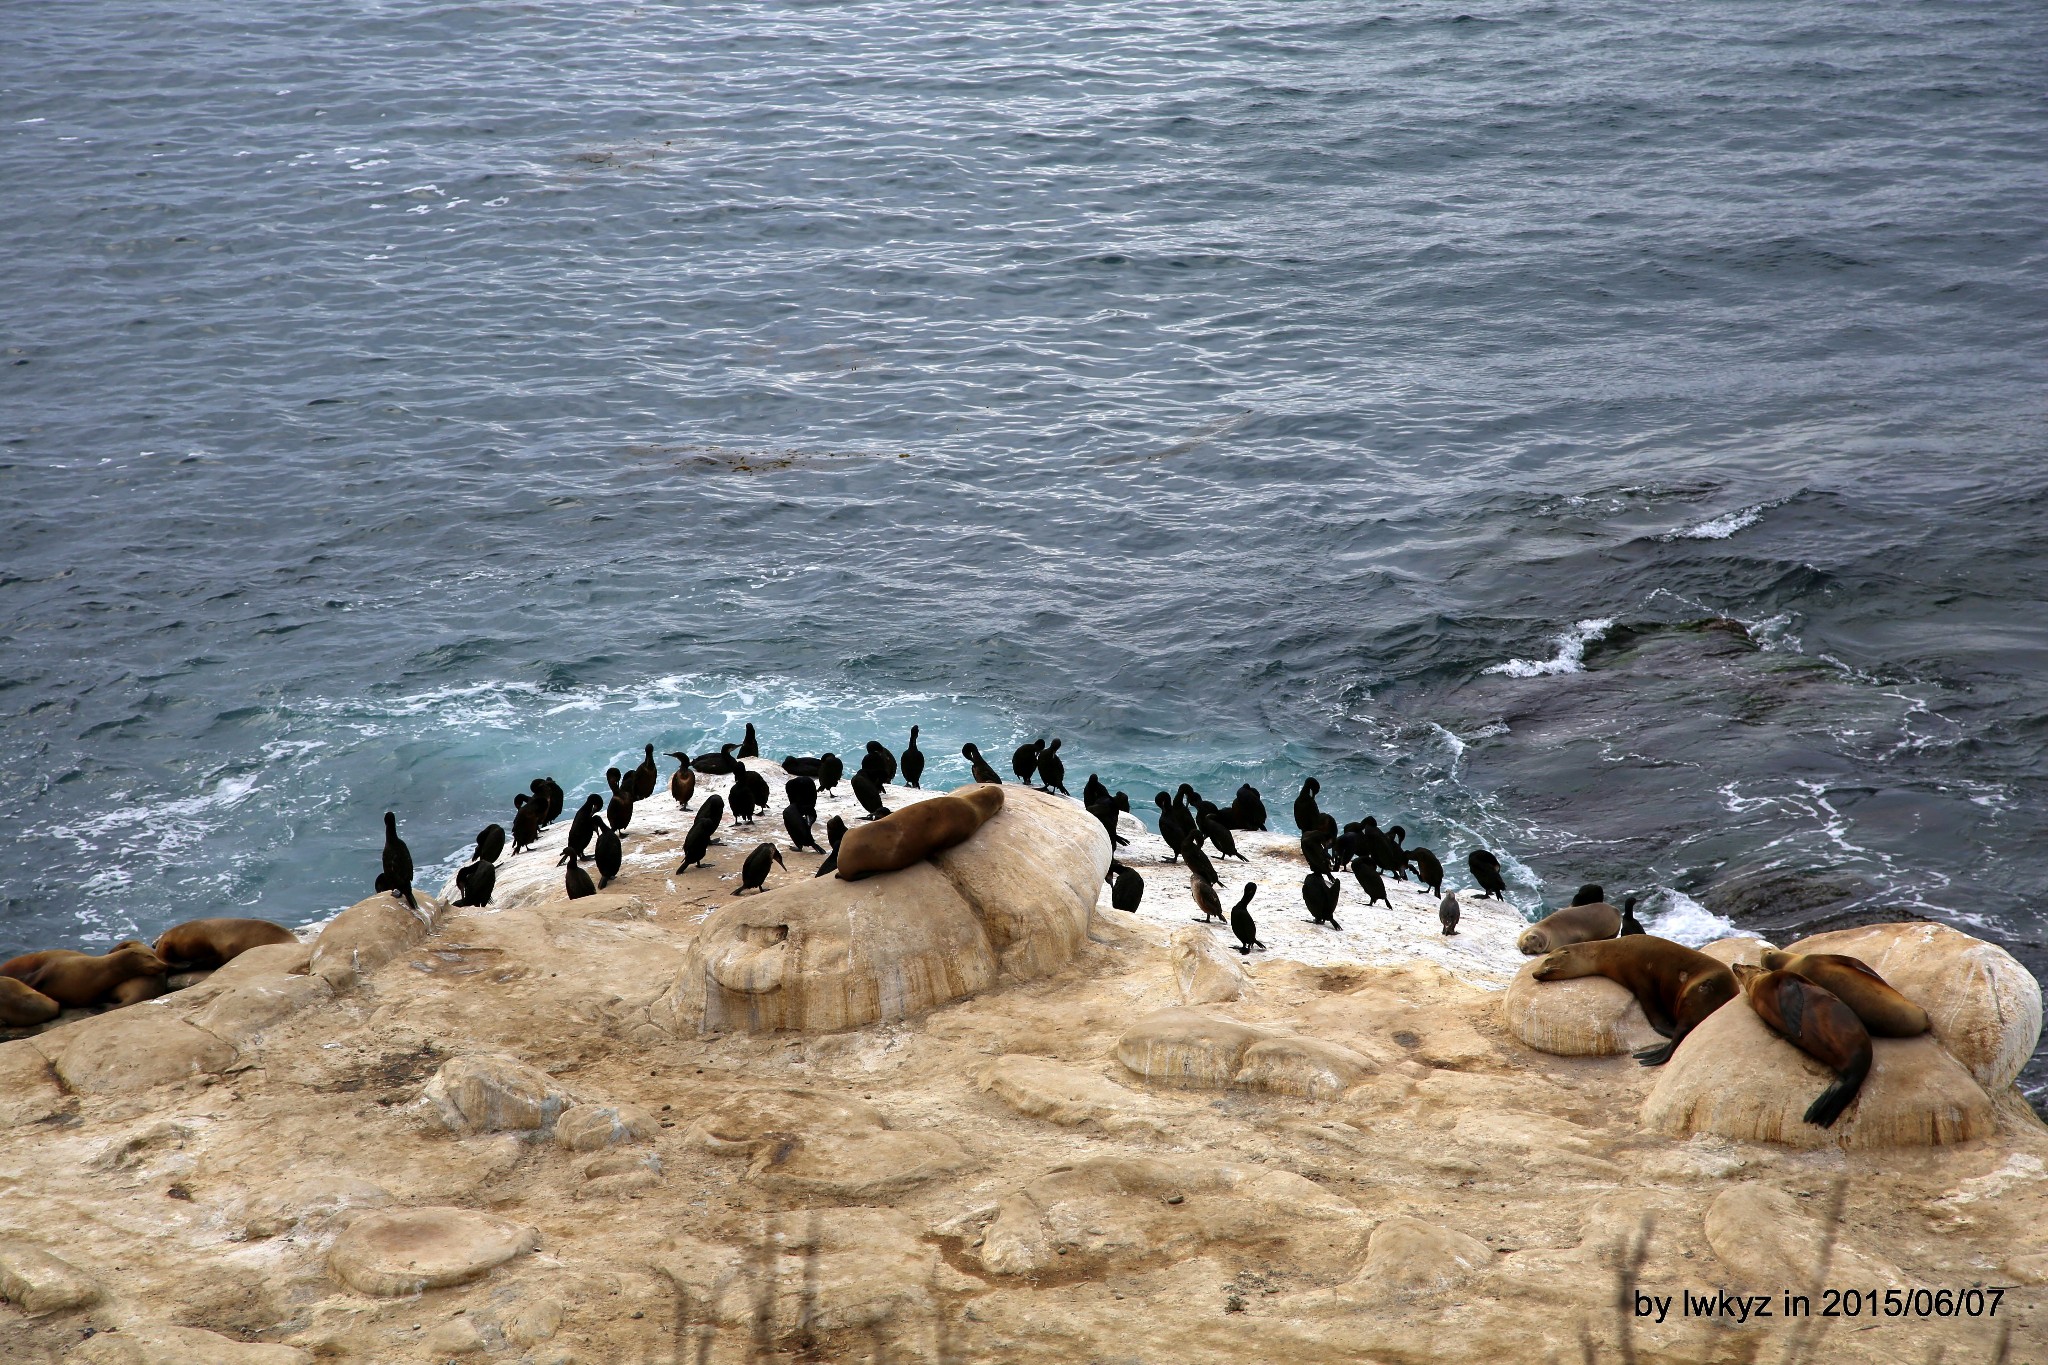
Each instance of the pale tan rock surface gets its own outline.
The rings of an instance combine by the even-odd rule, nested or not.
[[[482,1275],[511,1258],[532,1250],[539,1242],[537,1230],[496,1216],[453,1207],[430,1207],[373,1212],[356,1219],[340,1237],[329,1256],[329,1271],[346,1286],[372,1296],[398,1296],[459,1284]]]
[[[1502,1014],[1507,1027],[1519,1040],[1540,1051],[1563,1056],[1608,1056],[1630,1053],[1657,1045],[1664,1040],[1649,1023],[1634,995],[1625,987],[1604,977],[1584,977],[1548,982],[1537,981],[1533,975],[1544,959],[1538,957],[1520,968],[1502,995]]]
[[[223,1335],[191,1327],[152,1324],[133,1326],[85,1341],[63,1358],[71,1365],[310,1365],[315,1356],[305,1350],[288,1346],[240,1342]]]
[[[1830,1071],[1772,1032],[1740,997],[1697,1026],[1659,1073],[1642,1111],[1644,1128],[1675,1138],[1701,1133],[1805,1147],[1894,1147],[1962,1143],[1995,1131],[1996,1122],[1990,1098],[1963,1067],[1931,1037],[1873,1040],[1873,1062],[1857,1098],[1829,1129],[1804,1122],[1804,1112],[1833,1079]]]
[[[746,1177],[771,1189],[838,1199],[870,1201],[966,1168],[972,1160],[955,1138],[940,1132],[890,1130],[882,1114],[868,1105],[811,1091],[793,1090],[746,1090],[735,1094],[700,1119],[690,1131],[707,1150],[750,1158]]]
[[[1830,1237],[1825,1220],[1826,1197],[1802,1200],[1769,1186],[1751,1183],[1730,1188],[1713,1198],[1704,1220],[1705,1236],[1717,1259],[1746,1287],[1771,1293],[1789,1288],[1803,1292],[1817,1279],[1823,1285],[1853,1285],[1861,1289],[1911,1289],[1913,1283],[1894,1265],[1863,1253],[1837,1233]]]
[[[1845,954],[1865,962],[1893,987],[1929,1013],[1934,1036],[1990,1091],[2000,1091],[2011,1084],[2039,1043],[2044,1018],[2041,983],[2005,950],[1944,925],[1929,923],[1877,924],[1821,934],[1787,945],[1788,952]]]
[[[1760,966],[1762,951],[1774,946],[1767,941],[1753,936],[1738,935],[1728,937],[1701,945],[1699,951],[1729,965],[1740,965]]]
[[[91,1277],[45,1248],[10,1239],[0,1242],[0,1296],[28,1315],[35,1316],[83,1307],[99,1300],[102,1290]]]
[[[1018,1112],[1068,1127],[1094,1127],[1110,1132],[1162,1132],[1168,1109],[1103,1077],[1036,1056],[1014,1054],[1000,1057],[981,1070],[980,1088],[995,1095]]]
[[[416,892],[419,908],[415,911],[401,899],[386,893],[378,893],[348,908],[327,924],[313,944],[308,960],[309,972],[327,981],[336,991],[346,989],[360,976],[372,971],[404,953],[435,929],[443,914],[442,906],[432,899]]]
[[[1191,925],[1175,932],[1172,941],[1172,966],[1180,1003],[1188,1006],[1235,1001],[1244,992],[1246,985],[1245,971],[1237,957],[1218,943],[1213,930]]]
[[[139,1091],[227,1071],[241,1058],[237,1047],[177,1017],[172,996],[80,1020],[64,1028],[37,1035],[33,1042],[44,1052],[62,1083],[73,1091],[98,1094]]]
[[[545,1073],[505,1057],[478,1056],[452,1059],[441,1067],[422,1094],[423,1107],[444,1128],[457,1133],[484,1133],[551,1129],[560,1114],[574,1098]]]
[[[1399,1216],[1382,1221],[1372,1232],[1360,1281],[1391,1293],[1422,1293],[1445,1289],[1466,1280],[1491,1265],[1494,1252],[1483,1243],[1460,1232],[1411,1217]]]
[[[47,1055],[27,1038],[0,1044],[0,1130],[54,1119],[75,1105],[58,1080]]]
[[[1222,1016],[1191,1009],[1171,1008],[1144,1016],[1118,1040],[1116,1056],[1127,1069],[1146,1079],[1179,1087],[1217,1089],[1229,1086],[1318,1099],[1332,1097],[1379,1071],[1372,1059],[1338,1043],[1251,1026]]]
[[[555,1124],[555,1138],[558,1145],[570,1151],[589,1152],[651,1139],[658,1130],[657,1121],[645,1110],[636,1105],[580,1104],[569,1109]]]

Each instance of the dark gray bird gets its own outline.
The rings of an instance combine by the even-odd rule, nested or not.
[[[1301,893],[1313,924],[1327,924],[1333,929],[1341,930],[1341,926],[1334,918],[1339,896],[1339,885],[1335,877],[1312,872],[1303,879]]]
[[[623,861],[622,844],[615,829],[601,825],[596,834],[593,851],[593,860],[598,868],[600,876],[598,887],[601,891],[618,875]]]
[[[1182,849],[1182,855],[1191,872],[1211,882],[1220,884],[1220,879],[1213,864],[1203,850],[1190,843]]]
[[[1622,912],[1622,926],[1618,936],[1626,936],[1647,933],[1634,914],[1633,908],[1637,901],[1637,896],[1626,896]]]
[[[666,755],[678,760],[678,769],[671,776],[669,787],[670,793],[682,810],[687,811],[694,797],[696,784],[695,771],[691,768],[688,755],[678,751],[671,751]]]
[[[858,802],[868,813],[866,818],[870,820],[881,818],[891,813],[882,800],[879,785],[865,772],[859,772],[851,779],[851,787]]]
[[[1024,744],[1013,751],[1012,768],[1020,782],[1029,786],[1036,770],[1039,753],[1044,749],[1046,741],[1042,738],[1036,741]]]
[[[1443,868],[1435,854],[1426,847],[1418,846],[1407,851],[1408,861],[1415,871],[1417,880],[1434,895],[1442,895]]]
[[[1475,849],[1468,855],[1467,864],[1472,876],[1482,889],[1483,896],[1505,900],[1505,885],[1497,856],[1485,849]]]
[[[814,832],[815,812],[804,810],[792,804],[784,811],[784,824],[791,840],[793,849],[824,853],[825,849],[817,844]]]
[[[755,727],[752,722],[745,723],[743,739],[738,748],[738,758],[758,758],[760,754]]]
[[[819,758],[816,779],[820,791],[827,793],[834,791],[844,775],[844,764],[837,754],[828,751]]]
[[[778,849],[772,842],[763,842],[750,852],[742,866],[742,884],[730,894],[737,896],[748,890],[759,891],[763,889],[771,864],[787,868]]]
[[[1097,774],[1091,773],[1084,784],[1083,801],[1084,807],[1092,808],[1099,803],[1110,799],[1110,793]]]
[[[828,820],[826,825],[829,851],[816,873],[816,877],[822,877],[836,871],[839,848],[847,831],[846,823],[840,816],[835,815]]]
[[[1231,805],[1224,814],[1234,829],[1264,831],[1267,827],[1268,815],[1258,789],[1248,784],[1240,785]]]
[[[1230,827],[1216,808],[1206,803],[1196,816],[1196,824],[1199,831],[1204,834],[1220,856],[1237,858],[1243,861],[1249,861],[1237,848]]]
[[[925,767],[926,758],[918,746],[919,726],[913,725],[910,730],[908,745],[901,755],[900,761],[902,775],[906,784],[913,788],[921,788],[921,777]]]
[[[491,823],[478,833],[472,859],[494,864],[502,854],[506,843],[506,832],[502,825]]]
[[[1359,856],[1352,861],[1351,869],[1362,890],[1366,894],[1368,907],[1376,902],[1382,902],[1392,907],[1383,878],[1369,857]]]
[[[1119,792],[1113,799],[1106,796],[1100,801],[1087,804],[1088,812],[1095,816],[1109,835],[1113,849],[1129,844],[1129,840],[1118,833],[1118,825],[1120,814],[1129,812],[1130,804],[1127,793]]]
[[[494,890],[496,873],[494,863],[477,858],[458,870],[455,879],[459,894],[454,904],[459,907],[488,907]]]
[[[787,806],[802,813],[813,823],[817,817],[817,785],[811,778],[794,777],[785,782],[785,795]]]
[[[1190,879],[1190,891],[1196,906],[1203,916],[1202,922],[1223,921],[1225,917],[1215,883],[1194,874]]]
[[[1382,849],[1384,857],[1381,863],[1381,871],[1391,873],[1397,880],[1407,881],[1407,853],[1404,846],[1405,830],[1399,824],[1386,829]]]
[[[604,798],[599,794],[590,792],[572,820],[565,848],[565,853],[572,852],[579,857],[586,856],[588,845],[599,822],[599,813],[604,805]]]
[[[570,900],[596,895],[596,888],[589,876],[579,865],[580,854],[571,852],[565,854],[567,869],[565,873],[565,889]]]
[[[606,778],[612,794],[605,813],[605,821],[615,833],[624,831],[631,823],[635,802],[630,776],[615,768],[607,768]]]
[[[1256,924],[1248,908],[1257,888],[1257,883],[1247,883],[1238,901],[1230,913],[1229,920],[1233,934],[1239,939],[1238,951],[1247,957],[1254,948],[1264,949],[1266,945],[1256,938]]]
[[[382,871],[393,894],[401,896],[409,906],[416,910],[417,902],[413,889],[414,864],[408,845],[398,836],[395,813],[386,812],[384,816],[385,838],[382,854]]]
[[[1456,934],[1461,912],[1461,908],[1454,891],[1443,896],[1439,909],[1439,916],[1442,933],[1447,936]]]
[[[751,794],[757,810],[766,812],[772,799],[768,782],[762,774],[746,767],[744,763],[736,761],[736,767],[733,775],[734,791],[744,785]]]
[[[894,755],[878,741],[870,741],[866,744],[859,771],[869,776],[879,790],[893,782],[897,773],[897,761]]]
[[[540,816],[540,825],[545,827],[561,816],[564,809],[566,797],[564,790],[550,777],[533,779],[529,789],[544,800],[544,806]]]
[[[972,775],[975,782],[986,784],[1001,784],[1000,775],[987,763],[978,747],[972,743],[962,745],[962,755],[970,761]]]
[[[1321,789],[1319,780],[1312,777],[1306,780],[1300,793],[1295,800],[1293,810],[1295,821],[1299,830],[1305,832],[1319,823],[1321,813],[1317,803],[1317,798]]]
[[[817,778],[822,760],[815,756],[802,756],[786,755],[781,762],[780,766],[793,777]]]
[[[727,794],[735,824],[751,824],[759,813],[766,808],[767,802],[761,792],[746,777],[759,777],[743,771],[735,774],[735,779]]]
[[[1300,850],[1312,873],[1323,876],[1335,875],[1329,852],[1329,839],[1321,823],[1326,817],[1319,817],[1318,823],[1302,833],[1299,843]]]
[[[1581,886],[1575,894],[1571,903],[1573,907],[1606,902],[1602,885],[1588,883]]]
[[[1135,913],[1138,909],[1143,897],[1145,885],[1141,875],[1131,868],[1113,859],[1105,879],[1110,885],[1111,905],[1117,910]]]
[[[692,766],[697,772],[709,775],[726,775],[734,771],[735,765],[734,751],[740,746],[729,743],[720,747],[717,752],[701,754],[692,760]]]
[[[1174,861],[1195,838],[1195,827],[1185,808],[1175,803],[1168,793],[1161,791],[1155,794],[1155,804],[1159,810],[1159,833],[1170,849],[1169,861]]]
[[[676,869],[678,874],[687,871],[691,866],[704,864],[710,845],[723,842],[713,837],[724,815],[724,802],[721,796],[714,793],[707,796],[701,805],[685,838],[683,863]]]
[[[1037,760],[1037,772],[1044,789],[1050,791],[1056,789],[1064,795],[1070,795],[1064,785],[1064,763],[1057,753],[1062,741],[1056,737],[1039,754]]]
[[[515,815],[512,827],[513,853],[518,853],[533,845],[537,840],[541,822],[540,817],[545,807],[543,798],[530,796],[522,793],[514,795]]]
[[[644,759],[633,771],[631,787],[633,798],[636,802],[647,799],[654,794],[659,784],[659,772],[652,742],[644,745]]]

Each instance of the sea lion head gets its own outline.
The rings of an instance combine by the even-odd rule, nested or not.
[[[1765,952],[1766,961],[1764,967],[1744,963],[1729,964],[1739,990],[1746,991],[1751,981],[1769,970],[1775,970],[1776,966],[1768,961],[1772,952]],[[1787,956],[1781,953],[1777,956]]]
[[[1004,791],[1002,785],[982,783],[965,788],[952,794],[974,807],[980,817],[984,824],[1004,807]]]
[[[1549,940],[1541,929],[1531,926],[1518,937],[1517,944],[1518,949],[1524,956],[1539,956],[1549,951]],[[1539,979],[1546,979],[1541,977],[1539,968]]]
[[[1796,955],[1780,949],[1766,948],[1761,950],[1759,955],[1763,970],[1777,970],[1785,968],[1795,959]]]

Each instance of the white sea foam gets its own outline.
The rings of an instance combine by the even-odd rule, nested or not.
[[[1484,668],[1483,673],[1525,678],[1582,672],[1585,647],[1601,638],[1615,624],[1611,618],[1581,620],[1558,638],[1557,653],[1547,660],[1512,660]]]
[[[1663,541],[1686,540],[1718,540],[1727,539],[1757,523],[1770,504],[1755,504],[1659,537]]]
[[[1675,888],[1659,887],[1666,897],[1665,908],[1647,919],[1645,927],[1657,935],[1693,948],[1740,933],[1733,921],[1715,914],[1698,901]]]

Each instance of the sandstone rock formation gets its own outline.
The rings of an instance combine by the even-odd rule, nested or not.
[[[473,1210],[444,1207],[425,1207],[369,1213],[355,1220],[337,1241],[329,1257],[329,1269],[338,1280],[361,1293],[376,1296],[408,1295],[468,1281],[537,1246],[539,1236],[533,1228]]]
[[[1180,1002],[1184,1005],[1233,1002],[1244,992],[1246,984],[1245,970],[1239,958],[1217,942],[1214,930],[1201,926],[1189,926],[1175,932],[1171,946],[1173,971]]]
[[[1659,1044],[1663,1039],[1650,1025],[1635,997],[1626,987],[1603,977],[1584,977],[1541,983],[1532,975],[1544,959],[1535,958],[1517,972],[1501,998],[1504,1022],[1522,1042],[1545,1053],[1568,1056],[1603,1056],[1630,1053]]]
[[[1116,1057],[1127,1069],[1148,1079],[1182,1087],[1216,1089],[1228,1086],[1321,1099],[1338,1094],[1379,1071],[1374,1060],[1340,1044],[1257,1027],[1190,1009],[1166,1009],[1143,1017],[1118,1040]]]

